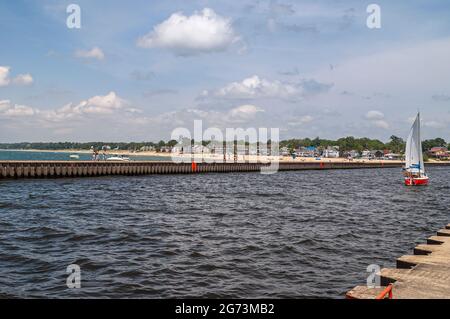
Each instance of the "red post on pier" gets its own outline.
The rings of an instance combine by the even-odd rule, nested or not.
[[[197,166],[196,162],[192,162],[191,166],[192,170],[192,172],[196,172],[197,168]]]

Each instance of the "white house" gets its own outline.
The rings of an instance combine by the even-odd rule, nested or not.
[[[329,158],[338,158],[339,156],[339,151],[334,149],[325,149],[322,153],[322,157]]]

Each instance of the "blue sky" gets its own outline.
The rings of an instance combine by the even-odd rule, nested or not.
[[[393,134],[405,137],[417,109],[422,111],[424,136],[450,138],[450,4],[446,1],[373,1],[381,7],[381,29],[369,29],[366,24],[368,2],[362,1],[213,1],[42,1],[0,1],[0,141],[83,141],[102,140],[117,141],[169,139],[174,127],[191,127],[195,119],[202,119],[205,127],[280,127],[282,138],[311,137],[336,138],[347,135],[372,137],[386,140]],[[66,8],[73,2],[81,7],[81,29],[68,29]]]

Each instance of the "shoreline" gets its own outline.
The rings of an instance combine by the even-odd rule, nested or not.
[[[294,159],[290,156],[272,156],[260,155],[259,157],[256,155],[238,155],[238,161],[256,161],[267,162],[279,160],[281,162],[290,162],[294,163],[309,162],[340,163],[403,163],[405,162],[400,160],[364,159],[359,158],[350,160],[346,158],[320,158],[320,160],[313,157],[298,157]],[[118,155],[134,157],[165,157],[169,158],[173,157],[180,158],[194,158],[192,160],[200,162],[205,161],[223,160],[223,154],[193,154],[164,153],[153,151],[134,152],[123,150],[107,151],[106,155]],[[79,154],[92,154],[92,150],[77,150],[73,149],[61,150],[12,149],[0,149],[0,151],[22,152],[39,153],[56,153]],[[426,163],[450,163],[450,161],[442,161],[430,160]],[[226,158],[228,162],[233,160],[233,154],[227,154]]]
[[[39,152],[44,153],[57,153],[78,154],[90,154],[94,153],[90,150],[69,149],[65,150],[50,150],[28,149],[0,149],[0,151],[22,152],[39,153]],[[115,151],[110,150],[105,154],[113,155],[140,156],[152,156],[171,157],[170,153],[160,153],[152,151],[142,152],[134,152],[122,150],[113,150]],[[98,154],[102,154],[101,150]]]

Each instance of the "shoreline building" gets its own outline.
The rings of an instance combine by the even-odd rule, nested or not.
[[[427,153],[429,156],[440,160],[447,160],[450,158],[450,154],[449,150],[445,147],[432,147]]]
[[[332,147],[328,147],[322,151],[322,157],[327,158],[339,158],[339,146],[334,146]]]

